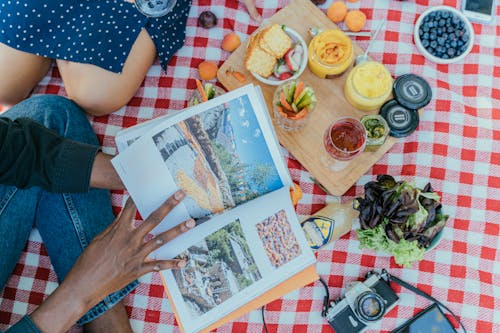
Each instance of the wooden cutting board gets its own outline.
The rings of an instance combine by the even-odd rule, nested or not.
[[[328,157],[323,145],[323,136],[326,129],[335,119],[345,116],[349,116],[359,119],[364,115],[377,113],[378,111],[368,112],[357,110],[346,101],[343,90],[346,77],[352,67],[341,76],[334,79],[321,79],[316,76],[307,68],[299,78],[312,86],[316,93],[318,101],[315,109],[307,125],[298,132],[288,132],[275,125],[275,129],[280,142],[312,175],[319,182],[333,195],[342,195],[385,153],[392,147],[397,140],[391,137],[375,152],[365,152],[347,163],[346,167],[339,171],[335,171],[336,167],[330,164]],[[308,33],[309,27],[330,28],[338,27],[319,9],[309,0],[294,0],[270,18],[269,23],[285,24],[299,33],[309,46],[311,38]],[[258,81],[245,69],[244,62],[247,46],[246,40],[238,49],[234,51],[220,68],[217,76],[219,81],[229,90],[233,90],[249,83],[260,85],[272,117],[272,102],[275,86],[266,85]],[[226,74],[226,71],[231,68],[242,73],[246,76],[246,82],[240,82],[231,75]],[[361,49],[353,42],[355,55],[362,53]]]

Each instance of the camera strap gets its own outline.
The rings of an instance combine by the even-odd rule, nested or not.
[[[433,297],[425,292],[402,280],[399,278],[387,272],[385,272],[389,278],[389,280],[391,280],[403,287],[411,291],[412,291],[418,295],[423,297],[437,304],[441,307],[447,310],[461,326],[464,332],[467,332],[465,328],[459,318],[445,305],[438,300]]]

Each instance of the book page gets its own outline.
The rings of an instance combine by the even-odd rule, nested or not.
[[[251,84],[165,118],[112,160],[114,166],[143,217],[147,217],[180,187],[186,193],[186,197],[154,232],[157,233],[168,229],[192,217],[200,224],[211,216],[283,187],[287,188],[292,184],[269,119],[267,110],[257,90]]]
[[[315,258],[301,229],[289,197],[288,189],[282,188],[215,217],[190,231],[186,242],[169,252],[169,256],[176,252],[175,257],[188,260],[187,266],[182,269],[161,272],[167,286],[185,332],[197,332],[252,300],[315,262]]]

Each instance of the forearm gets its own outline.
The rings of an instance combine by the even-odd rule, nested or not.
[[[90,186],[96,188],[110,189],[113,190],[123,189],[123,185],[119,177],[111,164],[111,160],[114,156],[99,152],[96,156],[91,173]]]
[[[98,301],[93,302],[85,299],[75,288],[75,284],[72,284],[69,280],[65,280],[30,316],[32,321],[42,333],[59,333],[67,332],[76,322],[83,315]]]

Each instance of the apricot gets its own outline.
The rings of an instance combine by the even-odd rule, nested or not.
[[[236,33],[232,32],[224,36],[223,40],[222,41],[222,49],[228,52],[232,52],[240,46],[241,42],[240,38],[239,37]]]
[[[366,22],[366,16],[362,11],[358,10],[352,10],[347,13],[347,14],[345,18],[345,24],[351,31],[356,32],[362,30]]]
[[[214,79],[217,75],[218,67],[214,62],[208,61],[203,61],[198,65],[199,75],[202,80],[206,80],[209,81]]]
[[[332,3],[332,5],[328,8],[327,12],[327,16],[335,23],[339,23],[343,21],[347,13],[347,8],[344,2],[340,1],[339,1]]]
[[[297,183],[293,182],[293,188],[294,189],[290,188],[290,194],[291,200],[293,205],[296,206],[300,199],[302,198],[303,194],[303,193],[300,187]]]

